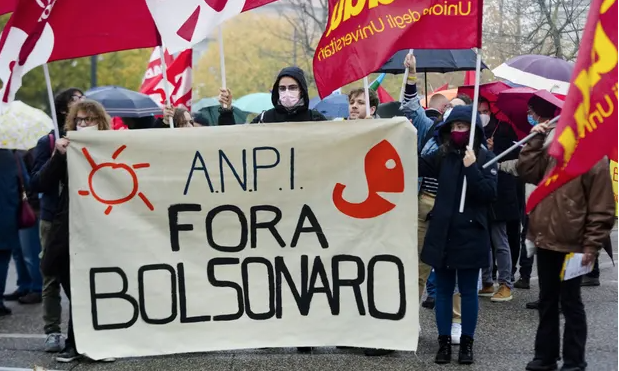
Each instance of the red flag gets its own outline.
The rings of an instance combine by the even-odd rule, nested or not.
[[[324,97],[340,87],[360,79],[379,69],[391,56],[400,50],[413,48],[424,49],[457,49],[481,47],[482,29],[482,0],[445,0],[440,2],[433,0],[361,0],[354,2],[347,0],[329,0],[329,19],[326,30],[318,44],[313,61],[314,75],[320,97]]]
[[[0,3],[0,15],[1,15],[13,12],[16,6],[16,4],[17,0],[1,0]]]
[[[391,97],[389,93],[381,86],[379,85],[376,91],[378,96],[379,102],[382,103],[386,103],[395,101],[393,97]]]
[[[464,81],[463,85],[473,85],[475,84],[476,72],[474,71],[465,71],[465,74]]]
[[[591,5],[571,83],[555,133],[554,139],[549,149],[549,154],[557,159],[557,165],[549,175],[542,181],[531,195],[527,204],[527,212],[531,211],[544,197],[572,179],[585,173],[606,155],[617,161],[617,149],[618,121],[616,112],[618,93],[617,65],[618,61],[617,16],[617,0],[593,0]]]
[[[161,79],[162,72],[161,63],[161,48],[162,47],[158,46],[153,49],[142,83],[139,92],[145,93],[144,89],[153,81]],[[165,63],[168,67],[174,62],[174,57],[168,53],[167,48],[164,52]]]
[[[171,63],[167,65],[167,78],[171,86],[171,93],[170,101],[173,106],[182,106],[188,109],[191,109],[192,89],[192,49],[188,49],[180,53]],[[149,82],[142,85],[140,92],[148,95],[158,104],[163,107],[166,97],[163,80],[163,75],[160,69],[159,75],[149,80]]]
[[[5,103],[10,102],[21,85],[22,75],[36,67],[51,61],[83,57],[115,51],[148,47],[153,47],[159,44],[158,34],[145,2],[141,1],[112,0],[98,1],[72,0],[45,0],[31,1],[19,1],[0,39],[0,78],[3,82],[0,100]]]
[[[276,0],[156,0],[146,0],[147,5],[160,32],[166,48],[173,54],[189,48],[207,38],[217,26],[226,20],[246,11],[271,3]]]

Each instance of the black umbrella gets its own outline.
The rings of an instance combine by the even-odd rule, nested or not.
[[[416,68],[417,72],[430,73],[441,73],[472,70],[476,70],[476,62],[477,54],[471,49],[455,49],[451,50],[429,49],[415,49],[414,53],[416,60]],[[402,74],[405,72],[404,61],[406,56],[409,52],[409,49],[399,51],[386,62],[376,73]],[[482,61],[481,69],[489,69]]]
[[[104,86],[91,89],[85,93],[87,98],[97,101],[102,104],[110,116],[127,117],[131,117],[136,118],[157,115],[162,115],[162,109],[147,95],[117,86]]]

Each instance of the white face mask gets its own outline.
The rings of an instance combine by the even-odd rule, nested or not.
[[[78,131],[98,131],[98,125],[94,125],[92,126],[87,126],[83,127],[81,126],[77,126],[76,129]]]
[[[490,115],[484,114],[480,114],[479,116],[483,127],[486,127],[489,123],[491,118]]]
[[[299,102],[299,100],[300,92],[297,91],[295,92],[287,90],[286,91],[280,92],[279,95],[279,100],[282,106],[283,106],[287,108],[291,108],[292,107]]]

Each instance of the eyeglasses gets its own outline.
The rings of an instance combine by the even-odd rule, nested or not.
[[[92,123],[95,119],[94,117],[76,117],[75,120],[74,119],[76,125],[80,125],[83,121],[85,124],[89,124]]]
[[[284,92],[287,90],[292,92],[296,92],[299,91],[299,86],[297,85],[291,85],[287,86],[283,85],[281,85],[277,88],[280,92]]]

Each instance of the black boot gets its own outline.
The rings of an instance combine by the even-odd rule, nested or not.
[[[435,358],[435,363],[440,364],[446,364],[451,362],[451,335],[439,335],[438,340],[439,344],[439,348]]]
[[[473,344],[474,340],[471,336],[463,335],[461,337],[459,353],[458,359],[458,363],[468,365],[474,363],[473,350]]]

